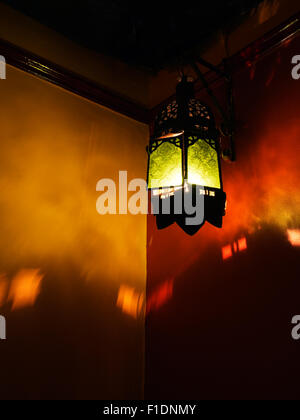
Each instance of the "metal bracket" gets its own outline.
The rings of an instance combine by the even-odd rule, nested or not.
[[[229,73],[227,67],[227,62],[228,61],[224,60],[224,71],[201,58],[198,58],[197,61],[200,65],[204,66],[210,70],[214,72],[225,79],[227,86],[227,111],[224,110],[218,100],[214,93],[210,87],[203,73],[198,66],[195,61],[192,66],[199,79],[202,83],[213,102],[221,117],[222,121],[220,128],[220,132],[221,136],[229,138],[229,149],[224,149],[222,153],[224,160],[236,161],[235,140],[234,136],[235,132],[235,111],[234,107],[233,84],[232,76]]]

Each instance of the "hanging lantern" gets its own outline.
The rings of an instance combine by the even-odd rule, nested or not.
[[[204,219],[196,226],[187,226],[185,222],[186,214],[178,215],[171,211],[168,215],[160,213],[156,215],[158,228],[163,228],[177,222],[188,234],[195,234],[206,221],[217,227],[222,227],[222,219],[225,213],[226,195],[223,190],[220,162],[219,139],[220,135],[215,125],[214,117],[209,108],[194,97],[194,85],[185,75],[177,87],[176,99],[161,109],[155,120],[154,135],[150,140],[148,151],[149,158],[148,163],[148,189],[152,191],[152,196],[159,196],[160,201],[173,197],[180,192],[183,196],[188,193],[203,195],[204,209]]]

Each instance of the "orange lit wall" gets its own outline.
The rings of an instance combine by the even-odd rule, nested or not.
[[[173,296],[161,307],[149,314],[147,321],[146,344],[146,397],[151,398],[179,399],[272,398],[298,398],[299,358],[299,345],[291,339],[291,318],[300,312],[300,287],[299,248],[288,232],[298,232],[300,225],[300,119],[299,114],[300,82],[292,79],[292,57],[300,53],[300,36],[281,46],[251,67],[234,72],[237,120],[237,162],[223,164],[224,188],[228,196],[228,207],[222,231],[206,224],[194,237],[187,236],[176,225],[160,232],[156,229],[154,216],[148,217],[148,296],[170,277],[174,279]],[[218,92],[221,100],[223,92],[221,88]]]
[[[144,324],[142,315],[136,319],[125,313],[117,305],[118,293],[122,284],[134,288],[138,294],[144,294],[146,274],[146,216],[100,216],[96,211],[96,182],[102,178],[118,179],[118,170],[127,170],[129,179],[143,177],[146,171],[145,147],[147,142],[148,127],[93,104],[63,90],[8,66],[6,80],[1,80],[0,125],[1,129],[0,142],[0,313],[7,318],[7,340],[1,343],[1,398],[70,398],[109,399],[118,398],[139,399],[143,393]]]

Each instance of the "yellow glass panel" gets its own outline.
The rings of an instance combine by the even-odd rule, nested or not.
[[[191,184],[220,189],[221,188],[219,168],[217,151],[212,148],[206,141],[200,139],[193,145],[188,148],[188,182]]]
[[[149,165],[148,188],[160,188],[176,186],[182,185],[182,150],[178,147],[171,143],[166,141],[161,144],[155,151],[151,153]]]

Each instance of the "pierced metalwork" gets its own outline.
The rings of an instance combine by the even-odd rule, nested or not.
[[[180,104],[175,100],[163,107],[155,119],[154,136],[156,138],[178,133],[184,130],[201,130],[205,136],[211,137],[216,135],[213,115],[208,106],[196,99],[192,98],[187,101],[186,118],[184,124],[182,120],[182,115],[180,112]]]
[[[196,99],[190,99],[189,102],[189,114],[190,118],[198,118],[204,120],[208,120],[208,121],[213,119],[213,117],[208,107]]]
[[[161,125],[163,125],[163,122],[168,120],[169,119],[175,119],[177,118],[178,110],[178,105],[175,99],[174,101],[164,107],[156,117],[155,120],[156,124],[160,126]]]

